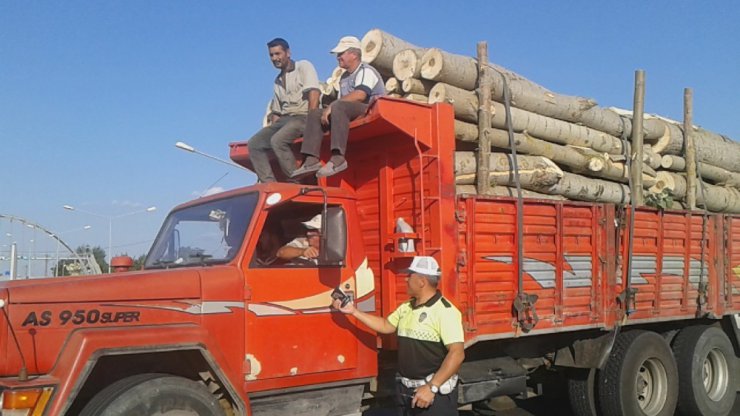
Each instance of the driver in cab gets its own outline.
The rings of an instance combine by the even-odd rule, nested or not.
[[[321,232],[321,214],[317,214],[309,220],[302,223],[307,229],[305,237],[298,237],[289,242],[278,250],[277,255],[278,258],[286,261],[295,261],[296,259],[305,263],[310,263],[317,264],[317,260],[319,253]]]

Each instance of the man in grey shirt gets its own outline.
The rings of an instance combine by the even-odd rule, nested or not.
[[[314,66],[307,60],[292,61],[288,42],[281,38],[275,38],[267,44],[271,61],[280,71],[274,82],[274,95],[270,105],[270,125],[261,129],[248,141],[249,157],[260,182],[275,182],[276,179],[269,161],[269,152],[273,151],[285,176],[289,178],[296,168],[296,161],[291,148],[292,142],[303,134],[306,123],[306,116],[309,110],[318,109],[320,95],[318,77]]]
[[[336,56],[339,67],[346,69],[340,79],[339,98],[326,108],[309,111],[301,152],[304,156],[304,161],[301,167],[293,172],[293,178],[316,172],[316,177],[328,177],[347,169],[348,164],[345,158],[345,154],[349,131],[349,123],[367,112],[369,106],[377,97],[385,95],[385,87],[380,73],[373,67],[362,62],[361,43],[359,39],[353,36],[344,36],[331,52]],[[332,156],[325,166],[321,166],[319,156],[323,134],[323,126],[328,126],[331,132],[331,146]]]

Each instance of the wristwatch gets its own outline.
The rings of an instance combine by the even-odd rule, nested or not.
[[[435,385],[430,383],[430,389],[432,393],[437,394],[439,393],[439,387]]]

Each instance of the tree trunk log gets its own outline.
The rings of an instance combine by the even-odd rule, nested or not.
[[[721,168],[704,163],[700,163],[698,167],[702,178],[702,180],[708,181],[720,186],[725,185],[740,188],[740,173],[731,172]],[[685,159],[681,157],[673,155],[664,155],[662,158],[662,162],[661,166],[665,169],[676,172],[685,172]]]
[[[402,97],[408,100],[420,103],[427,104],[428,104],[428,97],[424,95],[418,94],[406,94]]]
[[[372,29],[366,33],[362,39],[362,61],[368,63],[380,72],[389,75],[393,74],[393,62],[395,55],[404,50],[409,49],[422,49],[416,46],[379,29]]]
[[[564,172],[563,176],[557,184],[548,187],[530,188],[532,190],[549,194],[560,195],[572,200],[576,200],[594,202],[603,202],[619,204],[627,204],[630,200],[629,188],[625,185],[613,182],[588,178],[578,175],[572,173]]]
[[[427,49],[423,48],[417,49],[409,49],[401,51],[394,56],[392,67],[394,76],[401,81],[413,78],[419,79],[421,76],[421,68],[422,58]]]
[[[603,202],[624,204],[630,202],[628,186],[613,182],[588,178],[561,170],[551,161],[545,157],[520,156],[518,160],[520,167],[520,182],[522,187],[532,191],[553,195],[559,195],[569,199],[594,202]],[[491,171],[489,179],[493,185],[514,186],[510,160],[511,155],[496,153],[490,155]],[[455,152],[455,164],[456,184],[461,185],[472,184],[475,180],[476,160],[474,152]]]
[[[560,168],[547,158],[536,156],[519,156],[517,160],[519,168],[519,174],[520,182],[523,187],[538,186],[549,186],[558,182],[563,173]],[[490,173],[489,177],[491,185],[498,185],[515,186],[510,154],[491,153],[489,160]],[[477,163],[475,152],[455,152],[455,166],[456,184],[474,184],[476,179]]]
[[[408,93],[419,94],[429,96],[432,88],[435,84],[433,82],[425,80],[421,80],[413,78],[409,78],[401,82],[401,90],[405,93],[410,94]]]
[[[478,142],[478,130],[477,125],[475,125],[455,119],[454,121],[455,139],[459,141],[468,142]]]
[[[539,138],[556,143],[588,147],[611,154],[622,154],[622,141],[618,138],[596,130],[564,121],[543,116],[513,107],[511,109],[513,129],[518,132],[526,131]],[[447,102],[453,105],[456,117],[462,120],[477,123],[478,99],[474,93],[443,83],[437,83],[430,92],[430,103],[439,102]],[[492,126],[496,128],[507,129],[504,105],[493,101],[492,118]]]
[[[698,204],[706,207],[709,211],[735,214],[740,213],[740,192],[736,188],[717,186],[705,183],[702,185],[700,182],[697,186],[696,199]],[[676,199],[685,199],[687,186],[685,177],[676,173],[662,171],[658,173],[656,185],[650,189],[651,192],[660,193],[664,189],[668,189]],[[706,205],[703,201],[706,196]],[[702,186],[705,188],[702,193]]]
[[[436,48],[431,48],[423,55],[422,60],[421,74],[422,78],[429,80],[446,83],[469,91],[474,90],[477,86],[478,72],[476,60],[470,57],[448,53]]]
[[[685,159],[679,156],[673,155],[663,155],[661,159],[661,167],[668,170],[675,171],[685,171]]]
[[[655,152],[650,145],[643,145],[643,163],[653,169],[659,169],[661,165],[662,160],[662,156]]]
[[[517,194],[516,188],[504,186],[490,187],[489,196],[511,197],[516,198]],[[565,200],[564,197],[557,195],[550,195],[522,189],[522,197],[525,198],[537,199],[556,200]],[[475,195],[477,191],[475,185],[456,185],[456,194],[471,194]]]

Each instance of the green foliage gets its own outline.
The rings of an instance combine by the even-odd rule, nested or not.
[[[654,193],[648,194],[645,198],[645,204],[648,206],[663,210],[671,208],[673,205],[674,201],[672,193],[669,189],[665,188],[659,193]]]

